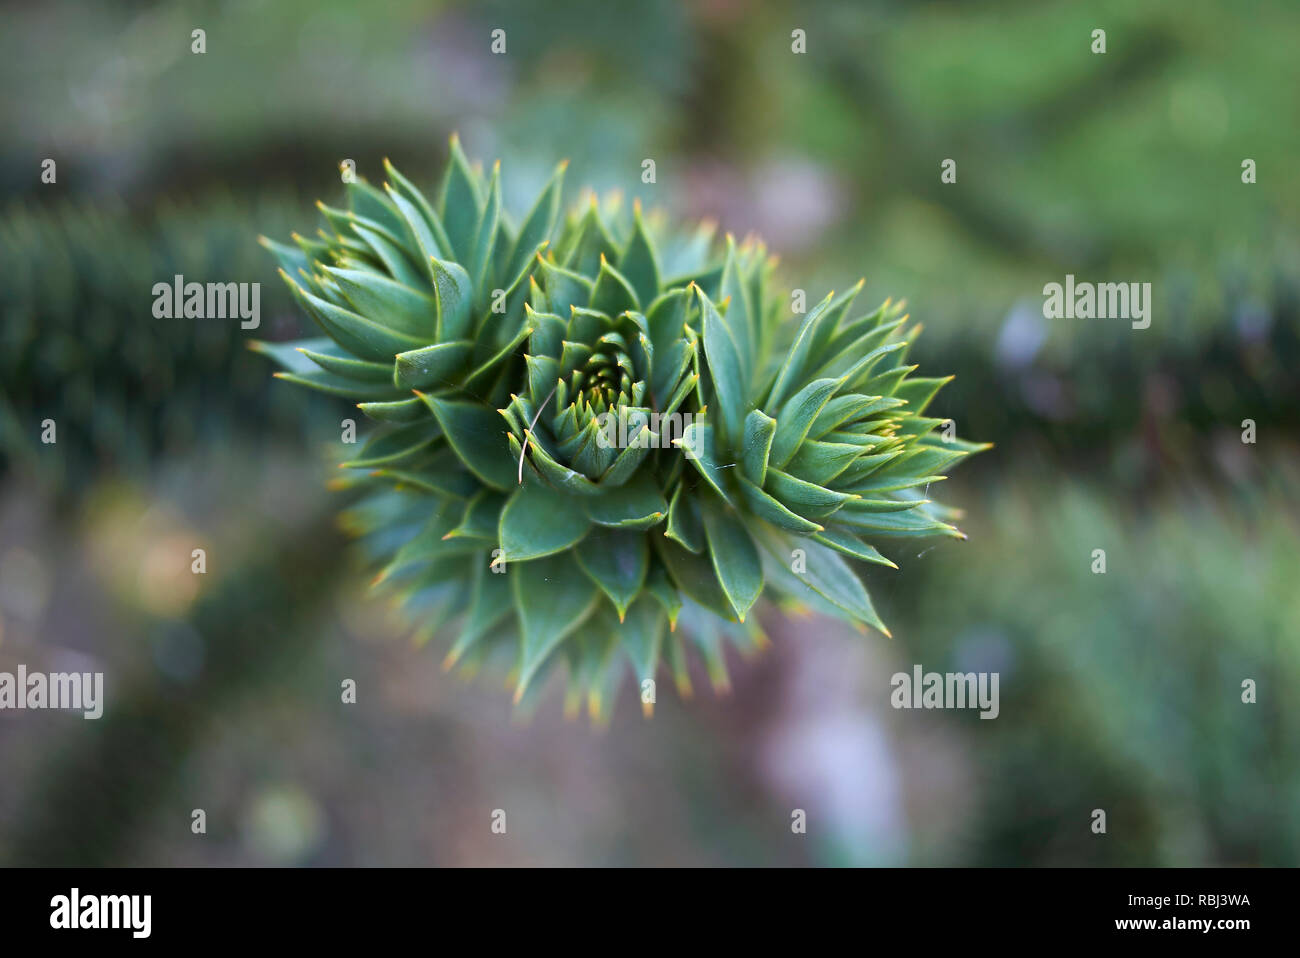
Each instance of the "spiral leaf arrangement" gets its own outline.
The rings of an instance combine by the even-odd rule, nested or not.
[[[872,564],[894,567],[874,543],[930,535],[961,536],[950,511],[922,497],[951,465],[983,447],[946,434],[924,411],[946,379],[914,377],[901,303],[858,315],[852,307],[863,283],[797,317],[773,290],[774,261],[758,241],[718,243],[709,224],[684,232],[613,201],[590,201],[561,218],[562,164],[517,225],[502,207],[499,164],[486,176],[469,163],[455,138],[435,204],[387,162],[382,191],[362,181],[348,183],[348,210],[319,205],[325,224],[314,239],[294,235],[292,245],[265,240],[294,295],[325,335],[294,343],[254,345],[282,366],[281,378],[356,401],[379,427],[349,462],[366,494],[345,516],[379,563],[378,586],[396,592],[422,639],[455,626],[447,663],[472,671],[500,659],[518,701],[533,700],[553,669],[567,674],[566,710],[606,721],[629,666],[645,693],[664,661],[683,695],[690,693],[689,649],[700,655],[714,687],[728,686],[724,649],[756,650],[765,640],[750,614],[765,587],[780,600],[887,632],[858,573]]]

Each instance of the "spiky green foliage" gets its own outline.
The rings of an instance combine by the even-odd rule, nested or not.
[[[935,433],[943,421],[923,414],[944,380],[912,377],[901,307],[887,304],[862,316],[852,310],[861,283],[841,297],[828,296],[797,323],[772,285],[773,263],[760,242],[715,243],[709,226],[686,234],[594,198],[560,220],[561,166],[517,226],[502,209],[499,167],[486,176],[471,167],[454,138],[449,166],[433,203],[388,164],[383,191],[360,181],[349,185],[350,210],[321,206],[325,227],[291,246],[269,242],[296,297],[326,335],[320,339],[259,347],[286,367],[286,379],[352,399],[381,426],[348,463],[381,488],[347,516],[384,565],[377,580],[401,596],[425,638],[449,622],[458,627],[447,661],[474,667],[491,658],[505,660],[519,701],[552,668],[567,667],[569,708],[606,718],[627,665],[644,682],[666,660],[682,692],[689,691],[688,645],[701,652],[714,684],[725,685],[724,643],[750,649],[762,640],[749,614],[766,586],[779,597],[885,631],[857,570],[871,564],[893,566],[872,543],[899,538],[961,534],[922,492],[953,463],[981,447]]]

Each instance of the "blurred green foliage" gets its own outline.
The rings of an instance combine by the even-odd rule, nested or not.
[[[78,489],[104,469],[140,473],[164,454],[180,455],[200,443],[210,446],[221,443],[301,443],[303,418],[311,402],[267,383],[262,363],[244,347],[248,334],[236,319],[155,318],[152,287],[182,274],[189,282],[261,282],[261,322],[271,329],[293,330],[297,322],[288,293],[255,240],[259,228],[285,221],[291,206],[275,200],[252,201],[216,197],[197,202],[163,202],[144,212],[132,212],[123,202],[59,203],[47,208],[18,203],[0,213],[0,252],[9,278],[0,290],[0,466],[7,460],[44,479]],[[57,429],[55,444],[41,443],[42,421],[53,418]]]
[[[1300,274],[1274,264],[1274,276],[1258,280],[1243,271],[1226,267],[1201,277],[1168,274],[1153,284],[1161,325],[1134,331],[1126,320],[1079,320],[1080,328],[1063,335],[1042,317],[1040,300],[1027,300],[1014,307],[996,338],[975,329],[948,330],[920,348],[927,368],[957,370],[957,378],[941,396],[935,415],[953,415],[964,432],[996,441],[1007,458],[1035,451],[1074,469],[1099,470],[1128,485],[1179,481],[1220,471],[1206,439],[1238,434],[1248,419],[1274,443],[1295,439],[1296,411],[1300,406]]]
[[[1020,481],[981,498],[969,522],[977,563],[963,549],[933,550],[923,583],[902,583],[894,601],[912,608],[911,622],[899,636],[928,668],[941,671],[1001,671],[1001,714],[995,722],[961,714],[984,798],[966,860],[983,865],[1290,865],[1300,857],[1300,707],[1292,693],[1300,684],[1300,650],[1293,636],[1300,615],[1300,521],[1294,507],[1300,492],[1300,473],[1294,464],[1274,463],[1271,480],[1234,496],[1186,492],[1142,511],[1116,504],[1114,492],[1097,484],[1062,483],[1049,490]],[[1107,811],[1107,836],[1095,836],[1089,829],[1093,808]],[[1243,681],[1255,683],[1255,704],[1243,703]],[[1094,573],[1096,548],[1105,550],[1105,574]],[[941,595],[941,601],[908,602],[919,593]]]

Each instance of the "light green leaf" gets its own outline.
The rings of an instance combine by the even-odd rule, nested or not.
[[[901,406],[904,402],[888,397],[875,397],[856,394],[838,395],[828,401],[814,421],[807,436],[814,439],[822,438],[828,433],[847,423],[862,419],[871,414]]]
[[[431,259],[429,264],[434,281],[437,301],[437,341],[442,342],[455,341],[467,338],[471,331],[473,298],[473,285],[468,273],[458,263]]]
[[[561,464],[544,450],[534,434],[529,442],[529,461],[550,484],[568,494],[595,497],[603,494],[601,487],[579,472]]]
[[[684,371],[689,350],[685,339],[684,328],[691,294],[688,289],[674,289],[664,294],[650,304],[645,314],[653,351],[654,361],[650,384],[653,396],[660,400],[672,390]]]
[[[682,598],[674,586],[663,565],[655,562],[651,567],[646,579],[645,590],[661,605],[668,617],[670,630],[675,630],[678,617],[682,607]]]
[[[329,342],[322,352],[301,347],[300,351],[317,367],[350,379],[367,382],[390,384],[393,378],[393,366],[387,363],[376,363],[357,359],[348,355],[337,343]]]
[[[310,274],[312,270],[312,261],[304,251],[298,248],[272,240],[264,236],[259,236],[258,243],[273,254],[282,272],[289,276],[296,276],[303,272]]]
[[[430,205],[426,197],[386,159],[384,165],[386,176],[392,189],[387,191],[389,197],[396,203],[397,197],[392,195],[395,191],[413,211],[417,212],[424,226],[425,237],[421,240],[425,256],[444,258],[452,255],[452,249],[441,221]],[[401,204],[397,204],[402,211],[404,219],[408,217]]]
[[[350,353],[362,359],[378,362],[391,362],[396,354],[425,344],[417,338],[400,333],[326,301],[304,290],[286,275],[286,281],[297,300],[329,336]]]
[[[876,549],[845,529],[833,526],[829,526],[820,533],[813,535],[813,539],[840,552],[860,560],[884,565],[897,569],[897,565],[882,554]]]
[[[437,334],[437,305],[434,299],[422,292],[374,272],[327,267],[321,268],[336,283],[340,290],[358,313],[373,321],[407,335],[429,340]]]
[[[606,488],[615,488],[623,485],[635,476],[640,465],[648,456],[651,451],[649,427],[644,423],[636,423],[634,428],[629,429],[628,445],[618,453],[614,460],[600,477],[600,485]]]
[[[324,370],[314,370],[304,373],[276,372],[273,377],[330,394],[356,400],[368,400],[372,401],[395,400],[404,397],[404,393],[387,384],[363,382],[343,377]]]
[[[538,269],[541,279],[540,284],[545,291],[548,299],[548,306],[551,312],[562,317],[568,316],[572,307],[585,307],[592,299],[593,282],[586,277],[563,268],[544,258],[538,260]]]
[[[793,511],[802,516],[817,518],[828,516],[847,504],[857,501],[853,495],[835,491],[800,479],[775,469],[770,469],[768,475],[767,491]]]
[[[771,452],[770,464],[778,469],[786,466],[804,441],[815,418],[841,383],[836,379],[819,379],[807,384],[782,407],[777,416],[777,425]]]
[[[470,538],[486,540],[494,544],[499,543],[500,516],[507,501],[501,494],[483,488],[467,502],[464,514],[459,524],[445,535],[449,538]]]
[[[842,473],[863,454],[861,447],[853,444],[824,442],[813,440],[805,440],[800,444],[796,453],[788,462],[788,471],[808,482],[825,486]]]
[[[306,349],[321,352],[339,348],[329,337],[314,337],[312,338],[278,343],[259,340],[249,340],[248,348],[270,359],[286,371],[297,373],[313,372],[318,367],[303,354]]]
[[[742,475],[740,479],[741,496],[751,512],[759,518],[779,528],[800,534],[807,535],[821,530],[821,525],[798,515]]]
[[[923,413],[939,390],[954,378],[953,376],[938,378],[918,378],[910,379],[900,385],[894,390],[893,395],[908,402],[908,411],[916,416]]]
[[[876,537],[886,537],[890,538],[941,535],[962,539],[967,537],[956,527],[935,518],[920,508],[890,512],[865,512],[851,511],[847,508],[836,515],[837,522]]]
[[[734,238],[728,235],[726,243],[727,248],[719,293],[720,298],[727,300],[726,323],[734,339],[744,375],[742,381],[744,394],[747,399],[749,381],[761,343],[761,331],[741,273]],[[739,419],[730,428],[729,436],[739,436]]]
[[[741,457],[741,463],[745,474],[760,488],[764,485],[774,436],[777,428],[777,421],[768,416],[759,409],[753,409],[746,418]]]
[[[394,385],[402,389],[427,389],[431,387],[452,385],[453,374],[462,368],[472,349],[472,343],[465,341],[451,341],[404,352],[396,355],[393,376]]]
[[[386,402],[362,402],[357,405],[368,417],[377,421],[398,423],[411,422],[430,414],[427,408],[417,396],[412,398]]]

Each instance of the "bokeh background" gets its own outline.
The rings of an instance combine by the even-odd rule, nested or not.
[[[1300,95],[1293,73],[1300,8],[1281,0],[1238,8],[1214,2],[636,2],[339,3],[333,0],[158,4],[55,0],[0,12],[0,669],[104,670],[109,709],[98,723],[59,713],[0,712],[0,864],[1296,865],[1300,851]],[[606,732],[563,721],[557,696],[523,723],[495,679],[456,680],[367,591],[327,487],[341,406],[277,382],[245,339],[294,336],[301,322],[255,237],[315,229],[314,200],[338,201],[341,159],[375,179],[385,155],[425,186],[441,168],[453,129],[476,159],[503,158],[507,202],[522,202],[566,156],[568,179],[765,239],[782,256],[781,279],[816,298],[866,277],[865,299],[905,298],[926,330],[912,353],[925,375],[957,374],[935,404],[968,437],[997,443],[945,483],[971,540],[914,546],[867,583],[895,638],[865,637],[825,620],[764,618],[772,649],[734,668],[730,695],[663,696],[649,723],[627,692]],[[927,669],[1001,672],[1001,715],[890,709],[889,676],[918,662]],[[172,276],[262,283],[262,326],[153,319],[151,286]],[[1041,287],[1069,273],[1082,280],[1152,282],[1155,318],[1143,332],[1120,320],[1043,320]],[[190,549],[208,549],[208,574],[189,573]],[[358,681],[358,704],[340,704],[340,679]],[[45,417],[58,421],[58,445],[38,442]],[[807,810],[808,835],[790,833],[793,808]],[[207,835],[190,834],[193,808],[207,811]],[[1107,810],[1107,835],[1090,832],[1092,809]],[[943,159],[957,159],[957,183],[939,182]],[[1094,548],[1107,550],[1107,574],[1089,571]],[[495,808],[509,815],[505,837],[488,828]],[[192,29],[206,30],[207,53],[190,53]],[[495,28],[506,30],[506,55],[488,52]],[[1242,159],[1256,160],[1258,183],[1241,183]],[[57,160],[57,183],[40,183],[44,158]],[[807,53],[791,53],[791,30],[806,30]],[[1094,28],[1107,30],[1107,53],[1090,52]],[[642,159],[656,160],[657,183],[641,183]],[[1241,703],[1242,680],[1257,682],[1258,703]],[[1256,422],[1257,443],[1242,443],[1242,420]]]

